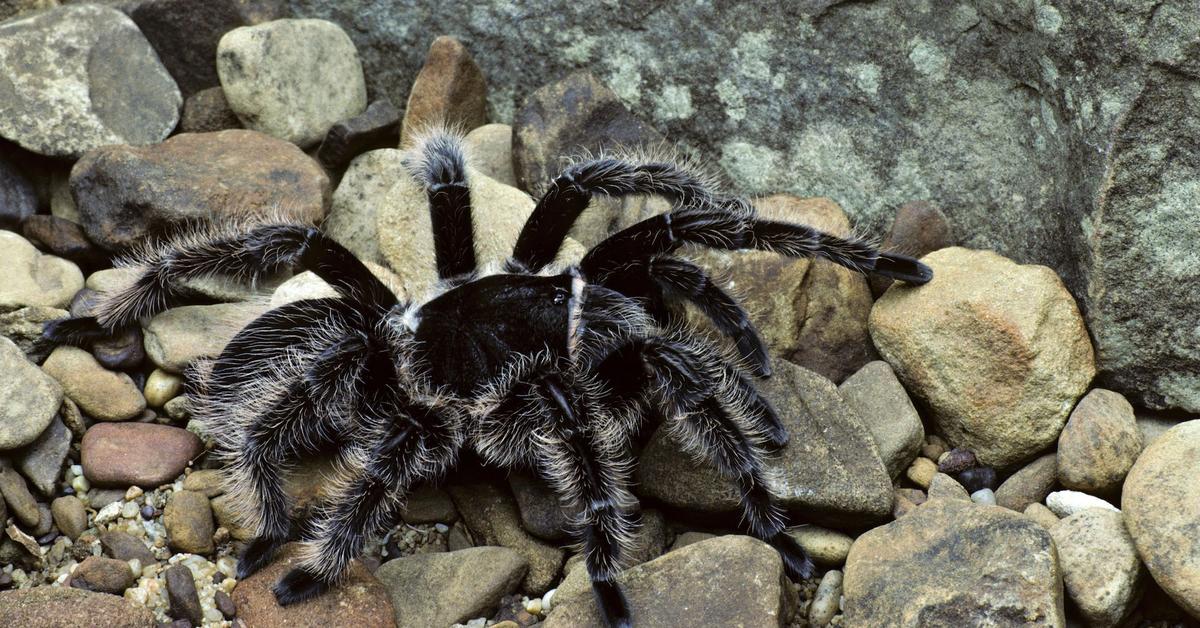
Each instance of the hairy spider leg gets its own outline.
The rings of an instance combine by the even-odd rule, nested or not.
[[[439,277],[443,279],[465,275],[475,270],[476,264],[470,192],[467,179],[466,164],[461,138],[452,134],[438,133],[429,136],[418,142],[407,158],[406,164],[414,178],[424,186],[427,196],[435,248],[436,265]]]

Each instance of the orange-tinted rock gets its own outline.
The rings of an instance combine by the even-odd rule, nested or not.
[[[402,145],[426,127],[443,123],[459,129],[464,133],[487,123],[487,91],[486,80],[467,49],[454,37],[442,36],[434,40],[430,48],[424,65],[415,80],[408,99],[403,121],[401,140]]]

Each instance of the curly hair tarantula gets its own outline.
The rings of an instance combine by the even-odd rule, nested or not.
[[[460,137],[435,133],[414,147],[406,164],[427,192],[440,283],[424,301],[402,301],[345,248],[309,225],[263,223],[215,229],[169,239],[129,261],[139,271],[131,285],[100,300],[94,316],[53,322],[45,330],[49,339],[78,345],[105,336],[189,298],[183,282],[216,274],[249,281],[286,270],[310,270],[334,288],[338,296],[297,301],[270,310],[242,329],[217,358],[194,370],[193,408],[216,431],[217,451],[227,464],[231,490],[257,534],[242,553],[237,574],[244,578],[267,564],[294,529],[280,472],[309,453],[333,448],[344,471],[325,503],[302,529],[303,559],[273,587],[279,603],[290,604],[319,594],[337,582],[368,536],[384,529],[415,485],[446,473],[465,446],[500,467],[530,467],[544,478],[575,517],[570,532],[580,544],[602,616],[609,626],[631,626],[631,610],[616,580],[638,519],[638,502],[630,490],[634,435],[649,417],[659,416],[680,443],[738,485],[748,532],[778,549],[792,578],[811,577],[814,565],[785,530],[786,520],[765,478],[764,455],[787,442],[788,433],[750,378],[770,375],[768,353],[743,308],[698,266],[672,255],[684,245],[772,251],[790,257],[821,257],[853,269],[920,284],[931,280],[932,270],[910,257],[880,253],[863,240],[836,237],[802,225],[760,220],[746,201],[716,193],[699,177],[671,162],[602,157],[571,165],[549,185],[522,229],[511,256],[500,268],[477,268],[467,173]],[[577,265],[551,265],[574,222],[595,196],[660,195],[673,202],[672,209],[623,229],[591,248]],[[675,306],[689,302],[732,342],[730,351],[682,321]]]

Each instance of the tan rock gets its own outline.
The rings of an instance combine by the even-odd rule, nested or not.
[[[50,255],[43,255],[30,243],[19,235],[10,231],[0,231],[0,259],[4,259],[4,279],[0,286],[0,314],[30,306],[41,306],[65,309],[76,292],[83,287],[83,274],[76,265],[64,259]]]
[[[930,500],[941,499],[957,499],[963,501],[971,501],[971,496],[963,486],[953,478],[946,474],[942,473],[936,473],[933,477],[928,487],[928,497]]]
[[[166,372],[160,369],[155,369],[147,378],[143,392],[147,403],[152,407],[161,408],[168,402],[180,394],[183,386],[183,379],[178,375]]]
[[[43,365],[42,370],[59,382],[67,396],[90,416],[103,421],[120,421],[139,416],[146,407],[146,400],[128,374],[110,371],[101,366],[91,354],[85,350],[69,346],[60,346],[53,351]]]
[[[1023,511],[1025,515],[1036,522],[1048,531],[1057,525],[1060,519],[1054,512],[1044,505],[1039,503],[1031,503]]]
[[[924,438],[924,428],[920,417],[903,387],[888,363],[876,360],[865,365],[839,385],[839,391],[849,404],[856,409],[861,420],[873,435],[881,456],[891,475],[894,479],[908,467],[920,451]]]
[[[414,81],[405,109],[401,137],[401,146],[406,145],[423,130],[435,126],[445,125],[465,133],[487,123],[487,87],[485,78],[469,52],[456,38],[442,35],[433,41],[427,54],[425,63]]]
[[[54,586],[38,587],[0,592],[0,626],[93,626],[100,620],[106,628],[152,628],[157,625],[153,612],[115,595]]]
[[[1114,495],[1143,448],[1143,438],[1137,426],[1132,407],[1122,394],[1102,389],[1094,389],[1079,401],[1058,439],[1057,466],[1058,480],[1064,487],[1099,495]]]
[[[937,473],[937,464],[932,461],[922,457],[918,457],[911,463],[906,472],[906,476],[908,479],[922,488],[928,489]]]
[[[63,390],[59,383],[28,360],[20,348],[8,338],[0,337],[0,368],[4,375],[0,379],[0,450],[16,449],[33,443],[49,426],[63,401]]]
[[[465,140],[468,159],[472,166],[484,174],[506,185],[516,187],[517,183],[513,167],[512,150],[512,141],[513,131],[510,125],[493,123],[483,125],[467,133]]]
[[[452,485],[447,487],[464,521],[469,528],[477,545],[487,545],[507,547],[521,555],[529,565],[521,586],[522,590],[531,594],[540,594],[551,588],[557,579],[565,557],[563,550],[536,539],[522,528],[519,513],[514,499],[507,491],[489,484],[470,484],[466,485]]]
[[[516,551],[501,547],[475,547],[458,551],[407,556],[386,562],[374,574],[388,591],[398,626],[447,626],[490,614],[504,596],[513,593],[520,584],[528,567],[527,563]]]
[[[814,562],[823,567],[837,567],[843,565],[853,543],[853,538],[841,532],[813,525],[802,525],[788,529],[787,533],[799,543]]]
[[[198,554],[210,554],[214,548],[213,535],[215,530],[212,511],[209,499],[202,493],[186,490],[172,492],[164,510],[163,524],[167,532],[167,539],[172,549],[179,552]]]
[[[145,326],[144,344],[147,354],[156,366],[170,373],[182,373],[189,363],[201,357],[217,357],[224,347],[243,327],[266,311],[264,304],[246,303],[224,304],[184,306],[165,311],[152,318]]]
[[[1127,530],[1121,513],[1098,509],[1090,509],[1075,514],[1062,520],[1051,530],[1062,570],[1066,592],[1090,626],[1110,627],[1119,625],[1132,611],[1140,596],[1145,571],[1142,566],[1132,540]]]

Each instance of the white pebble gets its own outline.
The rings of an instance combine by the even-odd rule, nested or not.
[[[231,556],[224,556],[217,559],[216,564],[216,569],[226,576],[230,578],[234,577],[236,573],[237,562],[235,558]]]
[[[1061,518],[1065,518],[1083,510],[1091,508],[1099,508],[1119,512],[1120,510],[1105,500],[1082,492],[1065,490],[1050,493],[1045,500],[1048,508]]]
[[[108,523],[117,519],[120,515],[122,507],[122,502],[114,502],[103,507],[96,515],[94,521],[98,524]]]
[[[442,523],[436,523],[434,527],[437,532],[441,534],[445,534],[449,532],[450,527]]]
[[[984,488],[975,492],[970,495],[972,501],[981,504],[996,505],[996,498],[994,492],[988,488]]]
[[[557,589],[551,589],[545,593],[541,600],[542,604],[542,611],[548,613],[552,608],[552,599],[556,593]]]
[[[76,476],[82,476],[83,474],[82,466],[78,464],[73,464],[70,467],[70,472]]]
[[[136,576],[142,575],[142,568],[141,561],[135,558],[128,561],[131,572]]]

